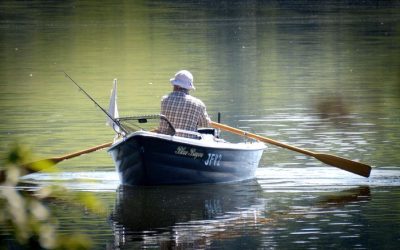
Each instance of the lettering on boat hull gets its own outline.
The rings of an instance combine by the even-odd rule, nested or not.
[[[204,162],[206,166],[220,166],[220,163],[222,159],[222,154],[212,153],[208,153],[208,157]]]
[[[204,153],[200,152],[197,151],[196,148],[188,148],[184,146],[180,146],[173,152],[177,155],[181,155],[190,157],[194,159],[202,158],[204,155]]]
[[[201,159],[204,157],[204,153],[200,152],[195,148],[190,148],[183,146],[178,146],[174,152],[177,155],[185,156],[190,157],[194,159]],[[222,154],[216,153],[208,153],[204,159],[204,164],[207,166],[220,166],[220,163],[222,159]]]

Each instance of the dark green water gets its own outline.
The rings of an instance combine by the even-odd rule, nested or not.
[[[63,173],[57,175],[39,174],[26,177],[29,181],[45,186],[59,181],[72,190],[93,192],[107,203],[110,216],[99,218],[73,207],[74,213],[67,213],[55,204],[51,204],[65,232],[81,231],[93,235],[96,249],[128,248],[249,249],[310,249],[314,248],[381,249],[396,249],[400,242],[399,226],[400,192],[400,7],[399,1],[332,1],[322,4],[317,1],[253,1],[101,1],[36,1],[31,3],[16,1],[1,1],[0,7],[0,133],[2,156],[16,139],[28,144],[39,157],[53,157],[113,140],[113,131],[105,125],[105,116],[64,76],[63,70],[80,84],[103,106],[107,106],[113,78],[119,79],[119,107],[122,115],[159,113],[159,99],[172,88],[168,81],[178,69],[188,69],[194,74],[197,90],[192,94],[204,100],[213,119],[221,111],[223,123],[251,131],[295,146],[335,154],[374,165],[371,177],[367,179],[324,165],[317,161],[289,151],[271,146],[264,154],[255,182],[237,184],[185,187],[118,189],[118,180],[111,160],[104,150],[58,164]],[[224,134],[226,139],[237,140],[232,135]]]

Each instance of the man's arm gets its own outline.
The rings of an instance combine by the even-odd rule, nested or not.
[[[206,107],[205,106],[201,108],[204,110],[202,110],[200,118],[198,123],[198,127],[210,127],[210,124],[211,120],[206,110]]]

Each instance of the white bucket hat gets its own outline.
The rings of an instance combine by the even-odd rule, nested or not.
[[[190,90],[195,89],[194,85],[193,84],[193,76],[189,71],[185,70],[181,70],[176,73],[174,77],[170,79],[171,84],[174,85]]]

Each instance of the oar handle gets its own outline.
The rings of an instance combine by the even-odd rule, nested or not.
[[[58,162],[59,162],[63,160],[69,159],[85,154],[93,152],[110,146],[112,145],[112,142],[108,142],[94,147],[83,150],[68,154],[65,155],[60,157],[53,158],[51,159],[56,160],[57,158]]]

